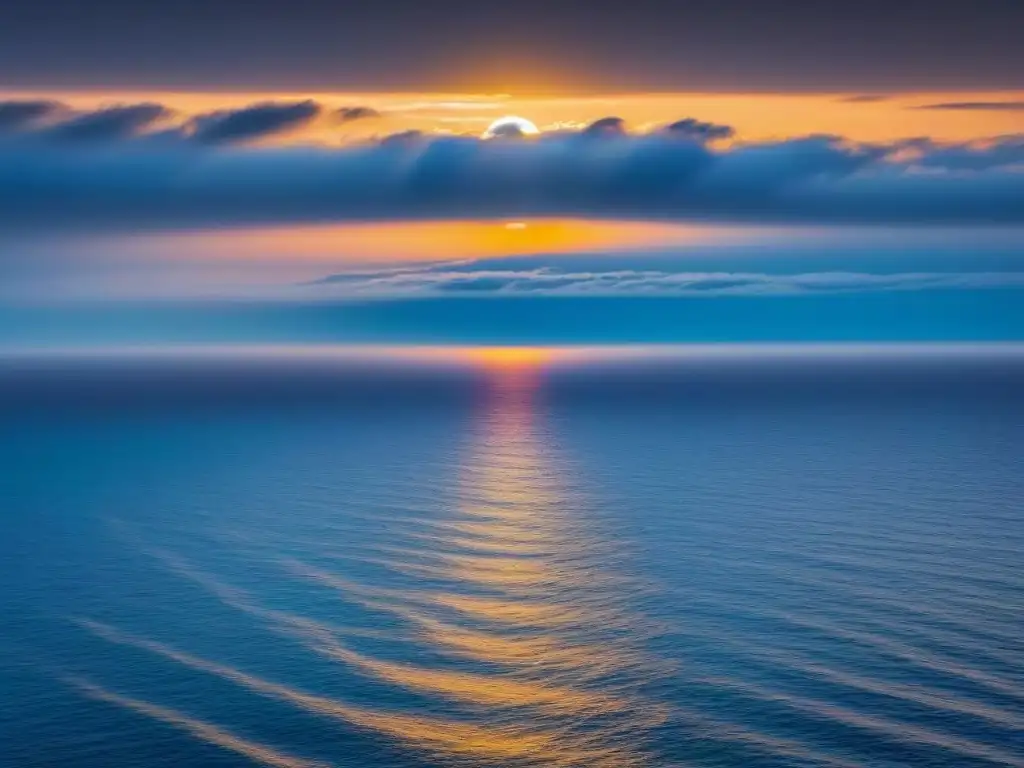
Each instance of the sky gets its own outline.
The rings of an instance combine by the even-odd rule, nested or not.
[[[952,142],[1024,132],[1024,91],[960,91],[883,93],[753,93],[703,92],[536,95],[495,92],[446,92],[224,91],[220,92],[106,89],[62,89],[51,86],[47,88],[0,89],[0,101],[44,100],[62,103],[82,112],[116,105],[156,103],[164,106],[181,120],[222,110],[236,110],[264,102],[295,104],[311,100],[324,108],[321,114],[260,138],[264,143],[311,142],[333,146],[414,130],[444,135],[481,135],[495,119],[508,114],[525,116],[545,131],[577,129],[608,116],[621,117],[632,130],[644,132],[689,117],[734,128],[739,140],[766,140],[813,134],[835,134],[861,141],[878,141],[925,136]]]
[[[476,0],[380,0],[368,3],[345,0],[190,0],[143,2],[136,0],[6,0],[0,7],[0,71],[5,87],[122,88],[169,90],[345,90],[349,91],[632,92],[982,91],[1024,89],[1024,54],[1018,41],[1024,10],[1018,0],[860,0],[844,3],[815,0],[634,0],[627,2],[521,0],[485,4]]]
[[[9,0],[0,5],[0,310],[9,311],[0,343],[120,335],[125,326],[150,329],[160,338],[244,338],[420,341],[433,344],[467,336],[463,323],[475,323],[481,340],[662,341],[853,338],[974,340],[1024,338],[1024,322],[1012,308],[1024,294],[1024,94],[1024,6],[1019,2],[717,2],[547,3],[411,2],[180,2]],[[247,311],[145,319],[147,315],[59,315],[30,322],[27,310],[152,302],[245,304]],[[491,130],[496,120],[519,117],[518,127]]]

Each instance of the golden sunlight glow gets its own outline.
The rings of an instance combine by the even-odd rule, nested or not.
[[[588,88],[586,94],[547,95],[476,92],[422,93],[253,92],[212,92],[0,90],[0,98],[45,98],[61,100],[76,108],[91,109],[107,104],[157,101],[187,117],[207,111],[237,108],[263,100],[290,101],[311,98],[324,105],[326,111],[352,104],[365,105],[382,114],[382,119],[347,122],[341,132],[336,122],[325,118],[313,122],[297,134],[274,138],[277,143],[301,142],[335,146],[340,142],[359,142],[410,129],[429,133],[477,136],[501,114],[529,114],[539,130],[577,129],[595,120],[612,114],[620,116],[636,131],[648,131],[687,116],[734,126],[743,141],[760,141],[819,133],[843,135],[858,141],[880,141],[926,135],[943,141],[961,140],[1021,132],[1024,114],[1013,110],[963,110],[938,113],[917,107],[937,102],[1014,102],[1024,98],[1023,91],[964,91],[882,94],[875,101],[850,101],[845,93],[601,93]],[[554,74],[546,72],[541,79],[549,82]]]
[[[521,370],[539,367],[553,359],[556,353],[552,348],[520,346],[488,346],[467,348],[463,352],[467,359],[485,368],[493,370]]]
[[[535,135],[541,132],[534,123],[524,118],[515,116],[506,116],[493,121],[482,135],[482,138],[487,139],[495,138],[504,135]]]
[[[483,258],[513,255],[556,254],[605,250],[625,250],[742,241],[769,236],[771,228],[759,227],[740,228],[709,224],[549,218],[511,221],[495,220],[399,221],[318,225],[264,226],[240,229],[185,232],[149,233],[130,239],[137,253],[158,258],[187,259],[187,253],[201,254],[204,260],[240,261],[323,267],[327,264],[347,265],[389,262],[435,261]]]

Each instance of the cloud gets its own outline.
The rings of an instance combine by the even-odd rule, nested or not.
[[[419,144],[419,143],[427,140],[428,134],[420,130],[412,129],[391,134],[384,137],[380,140],[380,147],[397,147],[405,145]]]
[[[208,144],[226,144],[252,141],[295,129],[309,123],[321,113],[321,106],[315,101],[307,100],[299,102],[267,102],[255,104],[241,109],[218,111],[199,116],[192,122],[193,138],[198,142]]]
[[[114,106],[78,114],[44,129],[43,135],[52,140],[74,142],[111,141],[129,138],[139,134],[161,119],[170,116],[171,111],[157,103],[140,103],[136,104]]]
[[[380,118],[382,113],[371,107],[365,106],[350,106],[337,109],[334,113],[340,122],[345,123],[362,120]]]
[[[493,129],[488,131],[489,137],[500,139],[516,139],[523,138],[525,134],[521,127],[517,124],[512,122],[502,124]]]
[[[909,109],[924,110],[967,111],[1024,111],[1024,101],[967,101],[963,102],[945,102],[914,106]]]
[[[683,137],[699,141],[709,141],[720,139],[732,138],[735,134],[735,129],[730,126],[701,121],[693,118],[686,118],[664,126],[663,131],[671,135]]]
[[[626,126],[625,122],[621,117],[610,116],[594,121],[581,132],[582,136],[599,137],[616,137],[626,135]]]
[[[30,126],[62,113],[66,109],[60,102],[49,100],[9,100],[0,102],[0,132],[18,130],[24,127]]]
[[[452,100],[418,101],[395,105],[394,111],[401,113],[434,113],[457,112],[488,110],[496,110],[503,107],[506,96],[500,95],[494,97],[484,98],[468,98]]]
[[[419,296],[436,296],[471,293],[475,295],[630,296],[661,295],[676,296],[781,295],[920,290],[1024,287],[1024,272],[905,272],[883,273],[835,271],[784,273],[733,271],[692,271],[685,260],[660,260],[658,267],[627,255],[590,261],[574,257],[523,257],[436,263],[375,271],[363,270],[333,274],[304,285],[308,292],[322,297],[341,298]]]
[[[897,152],[907,153],[908,159],[919,167],[955,171],[984,171],[996,168],[1018,168],[1024,171],[1024,135],[1010,135],[978,142],[948,143],[935,142],[926,138],[913,139],[896,143]]]
[[[885,95],[877,94],[852,94],[837,99],[838,102],[845,103],[875,103],[888,100],[890,97]]]
[[[881,144],[856,143],[836,136],[808,136],[786,140],[717,146],[710,140],[729,136],[729,127],[687,118],[650,133],[630,133],[621,118],[606,117],[578,130],[566,129],[519,141],[485,141],[471,137],[404,132],[381,139],[337,147],[249,145],[251,141],[297,128],[323,113],[316,101],[262,104],[204,115],[177,129],[154,130],[170,113],[158,104],[129,105],[78,115],[55,124],[33,124],[0,136],[0,228],[45,229],[68,227],[128,228],[193,226],[301,221],[542,216],[582,216],[662,219],[801,222],[1024,223],[1024,134],[973,142],[946,143],[917,139]]]

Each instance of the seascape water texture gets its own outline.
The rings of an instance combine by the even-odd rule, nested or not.
[[[552,351],[475,352],[467,364],[270,350],[237,355],[13,356],[4,369],[5,531],[2,554],[2,728],[5,766],[248,766],[1024,766],[1024,645],[1018,635],[1022,609],[1024,359],[1014,347],[700,348],[564,360]]]

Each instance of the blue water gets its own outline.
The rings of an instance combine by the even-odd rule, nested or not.
[[[647,296],[523,296],[380,298],[366,300],[286,302],[228,301],[70,302],[34,305],[0,304],[0,346],[95,344],[322,344],[326,343],[514,345],[661,344],[760,342],[972,342],[1024,340],[1024,291],[1019,287],[946,289],[699,297]]]
[[[2,536],[0,546],[0,765],[93,768],[184,766],[614,766],[1024,766],[1024,471],[1024,354],[946,346],[921,350],[694,351],[616,359],[478,355],[465,363],[355,358],[340,352],[6,357],[0,363]]]

